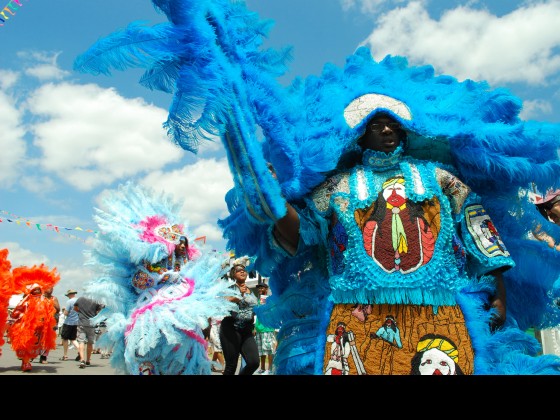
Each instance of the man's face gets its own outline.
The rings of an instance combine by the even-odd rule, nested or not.
[[[371,119],[367,124],[366,131],[360,140],[360,144],[363,149],[369,149],[389,153],[393,152],[400,144],[405,134],[400,124],[390,116],[382,114],[378,114]]]

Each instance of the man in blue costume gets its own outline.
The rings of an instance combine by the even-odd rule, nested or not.
[[[505,292],[501,271],[514,265],[507,250],[498,248],[488,252],[491,243],[483,233],[482,227],[489,219],[480,204],[480,199],[453,174],[431,163],[412,159],[405,154],[406,132],[400,121],[404,124],[413,117],[406,104],[388,96],[366,94],[351,102],[345,110],[345,118],[349,125],[362,126],[363,134],[356,140],[363,151],[361,164],[337,172],[314,190],[305,207],[297,210],[288,203],[287,215],[275,222],[273,234],[279,245],[293,256],[311,246],[326,250],[332,305],[327,305],[322,319],[328,319],[326,334],[333,334],[341,322],[353,333],[365,372],[350,364],[350,374],[409,374],[419,344],[426,333],[436,333],[445,337],[445,343],[454,342],[456,346],[445,349],[459,354],[456,363],[464,374],[474,373],[473,349],[468,328],[456,295],[472,283],[485,282],[496,290],[490,294],[488,303],[495,309],[488,317],[494,328],[505,322]],[[369,336],[383,326],[390,313],[401,326],[398,341],[404,345],[395,346],[394,342]],[[373,305],[366,321],[352,314],[357,304]],[[331,257],[333,245],[344,248],[342,260]],[[346,234],[341,242],[335,233],[335,225]],[[486,301],[480,298],[481,311]],[[330,361],[326,356],[324,366]]]
[[[520,226],[519,219],[528,213],[513,210],[521,188],[531,183],[555,185],[560,168],[557,152],[560,145],[558,125],[519,120],[521,101],[502,89],[490,90],[485,82],[459,81],[449,75],[435,76],[432,66],[409,67],[406,58],[386,56],[381,62],[374,61],[369,50],[362,47],[349,57],[343,69],[327,63],[321,75],[297,80],[286,89],[276,80],[285,70],[286,53],[259,48],[269,26],[237,0],[153,0],[154,6],[168,16],[169,22],[149,28],[136,23],[100,41],[76,61],[76,68],[94,73],[109,73],[109,68],[147,67],[142,84],[175,94],[165,126],[174,142],[196,154],[197,144],[213,135],[221,137],[236,186],[225,197],[231,214],[219,222],[230,249],[254,259],[255,269],[269,278],[273,292],[265,308],[255,310],[262,322],[279,330],[275,363],[277,374],[325,374],[326,337],[334,333],[339,322],[347,325],[350,372],[410,374],[431,371],[416,364],[429,363],[432,356],[457,368],[436,370],[440,373],[510,374],[559,373],[559,358],[538,357],[538,343],[515,325],[523,317],[523,326],[549,312],[549,281],[532,285],[532,294],[517,286],[516,266],[529,267],[540,259],[524,260],[522,236],[529,226]],[[373,335],[391,314],[401,334],[402,349]],[[505,312],[503,278],[515,319]],[[363,143],[386,135],[377,150]],[[276,179],[268,172],[267,161],[276,169]]]

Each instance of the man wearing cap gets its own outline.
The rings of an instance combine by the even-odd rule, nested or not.
[[[69,289],[65,295],[68,299],[63,310],[65,317],[66,317],[62,327],[61,334],[63,349],[63,356],[59,359],[63,361],[68,360],[68,355],[69,343],[70,341],[76,350],[79,348],[77,340],[77,329],[79,321],[78,313],[74,309],[74,304],[77,299],[77,291],[73,289]],[[76,359],[78,362],[79,358],[79,354]]]
[[[540,213],[547,219],[553,223],[560,226],[560,206],[558,205],[560,202],[560,189],[556,189],[558,190],[550,191],[543,197],[536,197],[535,204]]]

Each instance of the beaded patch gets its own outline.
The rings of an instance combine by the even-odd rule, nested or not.
[[[180,225],[175,224],[173,225],[164,225],[157,228],[156,231],[157,235],[170,242],[174,243],[178,243],[181,236],[185,236],[181,229]]]
[[[154,286],[155,284],[155,280],[147,273],[143,271],[139,270],[134,275],[132,281],[132,285],[136,288],[141,290],[145,290]]]
[[[384,270],[389,273],[397,271],[408,273],[416,270],[430,261],[434,252],[435,242],[440,229],[439,202],[435,196],[432,200],[421,203],[417,203],[407,199],[404,179],[400,177],[393,177],[384,182],[383,191],[369,207],[356,210],[355,219],[362,230],[362,234],[365,252]]]
[[[407,120],[412,120],[412,115],[407,105],[396,99],[385,95],[370,93],[361,96],[353,100],[344,110],[344,117],[348,125],[352,128],[356,127],[357,125],[375,109],[386,109],[392,112],[401,118]]]
[[[348,241],[348,235],[343,225],[338,220],[333,213],[332,220],[332,227],[329,233],[328,241],[330,245],[331,263],[333,274],[339,274],[343,273],[345,265],[344,264],[344,251],[346,250]]]
[[[431,306],[407,305],[364,305],[338,304],[333,307],[326,333],[323,371],[325,375],[465,375],[474,373],[474,354],[462,311],[459,306],[440,306],[435,314]]]
[[[312,199],[316,207],[320,212],[324,212],[328,210],[331,196],[335,193],[340,192],[349,194],[350,192],[347,173],[340,173],[328,179],[316,189],[314,191],[312,195]]]
[[[444,194],[448,196],[453,210],[457,214],[458,214],[471,190],[469,187],[449,172],[439,168],[436,168],[436,178],[441,187]]]
[[[507,250],[497,230],[493,224],[489,216],[480,204],[467,206],[464,211],[466,225],[478,249],[485,255],[489,257],[503,256],[507,257],[511,254]]]

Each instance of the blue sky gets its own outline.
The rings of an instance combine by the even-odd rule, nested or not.
[[[189,224],[189,230],[195,237],[206,236],[210,248],[226,251],[216,220],[227,215],[224,194],[233,184],[220,142],[208,143],[196,156],[179,149],[168,140],[162,127],[171,101],[171,95],[147,90],[139,85],[140,70],[117,71],[110,77],[81,74],[71,70],[74,60],[98,39],[138,19],[154,24],[166,21],[165,16],[156,12],[149,0],[50,0],[18,0],[23,5],[0,17],[0,39],[1,43],[0,78],[0,248],[9,248],[12,266],[44,263],[62,273],[54,294],[62,298],[67,288],[79,289],[94,276],[84,266],[83,251],[87,249],[97,227],[91,218],[103,192],[129,180],[166,192],[185,202],[181,215]],[[406,56],[412,65],[432,64],[438,74],[449,74],[460,79],[487,80],[492,88],[507,87],[524,101],[521,118],[560,123],[560,0],[538,1],[497,0],[493,1],[269,0],[249,0],[246,4],[263,18],[275,20],[267,46],[293,46],[293,60],[288,74],[281,79],[288,84],[294,77],[320,73],[324,64],[330,62],[340,65],[361,44],[369,45],[375,58],[382,59],[386,54]],[[49,230],[49,225],[58,227],[59,231]]]

